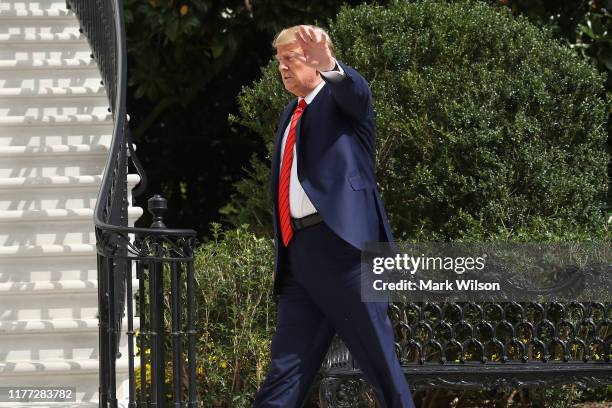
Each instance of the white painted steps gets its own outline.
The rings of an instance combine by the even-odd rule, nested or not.
[[[85,125],[108,125],[112,118],[110,113],[95,113],[93,114],[82,113],[78,114],[70,114],[34,115],[17,115],[4,117],[0,117],[0,131],[4,130],[4,128],[19,126],[47,126],[80,124]]]
[[[8,59],[0,60],[0,87],[5,88],[19,88],[27,90],[37,90],[42,87],[48,88],[59,87],[87,87],[95,89],[101,85],[97,67],[89,55],[88,55],[82,58],[39,58],[18,60],[14,59]]]
[[[11,34],[0,36],[0,59],[15,59],[19,60],[55,58],[65,59],[72,58],[86,58],[91,55],[91,51],[83,35],[78,36],[71,33],[66,34],[62,33],[55,34],[49,33],[42,33],[33,35],[23,34],[12,35]]]
[[[46,255],[38,256],[24,255],[13,253],[0,255],[0,275],[2,284],[11,283],[54,282],[60,282],[68,280],[78,280],[89,281],[97,279],[95,249],[93,245],[87,245],[87,249],[77,252],[69,251],[73,248],[66,247],[64,252],[49,253],[38,246],[36,253]],[[54,261],[49,261],[49,256],[54,256]]]
[[[93,143],[87,144],[78,144],[48,144],[40,146],[27,146],[23,145],[11,146],[0,146],[0,158],[12,158],[16,156],[25,157],[32,157],[36,159],[41,159],[47,157],[54,157],[63,156],[70,157],[75,154],[82,156],[99,156],[106,157],[108,146],[105,144],[97,144]]]
[[[47,361],[56,361],[62,359],[95,359],[99,357],[98,348],[92,348],[90,344],[98,342],[98,319],[65,319],[43,320],[16,320],[0,321],[0,361],[23,361],[34,360],[42,362]],[[120,346],[124,348],[127,338],[123,337]],[[127,327],[127,321],[125,318],[122,323],[123,328]],[[44,336],[46,341],[40,342],[40,336]],[[135,318],[134,324],[138,325],[139,319]]]
[[[0,18],[0,35],[57,34],[72,34],[76,35],[80,34],[79,27],[74,24],[74,17],[66,10],[31,11],[21,10],[8,10],[1,13]]]
[[[96,248],[94,244],[60,244],[56,245],[39,245],[17,246],[0,246],[0,259],[4,262],[11,259],[31,258],[38,258],[47,259],[53,257],[63,258],[65,257],[84,256],[88,257],[96,253]]]
[[[94,144],[88,145],[82,144],[78,145],[62,145],[40,146],[20,146],[0,147],[0,178],[21,177],[83,176],[100,174],[105,164],[107,153],[107,146]]]
[[[97,292],[97,280],[64,280],[62,281],[14,282],[8,282],[0,283],[0,293],[4,296],[18,296],[27,295],[33,293],[44,294],[48,294],[76,292]],[[0,334],[2,331],[2,320],[0,320]]]
[[[71,70],[71,75],[76,73],[73,71],[84,70],[97,70],[97,66],[90,56],[86,58],[79,58],[61,59],[57,58],[53,59],[48,59],[18,60],[6,59],[0,60],[0,72],[20,71],[24,70],[38,72],[46,70],[50,68],[60,68],[64,70]],[[99,78],[91,78],[94,79],[98,79],[99,84]],[[36,75],[31,73],[28,75]]]
[[[0,362],[0,383],[7,387],[9,382],[20,381],[15,385],[26,386],[39,386],[43,384],[47,387],[56,386],[75,387],[77,401],[93,402],[98,400],[97,391],[91,388],[90,384],[98,381],[99,362],[97,358],[91,359],[63,359],[43,361],[36,360],[24,361],[12,361]],[[117,373],[127,373],[127,358],[121,358],[116,361]],[[127,383],[119,389],[118,395],[126,394]]]
[[[37,102],[38,99],[48,97],[53,97],[57,99],[59,97],[68,97],[72,100],[73,97],[79,97],[83,98],[88,97],[103,97],[106,101],[106,95],[102,86],[90,87],[78,86],[80,87],[39,87],[35,89],[23,88],[24,87],[12,88],[4,88],[0,89],[0,95],[3,99],[3,103],[8,104],[8,100],[14,103],[25,102]],[[74,102],[78,103],[83,101],[83,99],[74,99]]]
[[[88,207],[86,203],[96,199],[97,193],[102,179],[102,175],[82,175],[84,176],[14,177],[6,177],[0,178],[0,210],[32,209],[65,208],[82,208],[80,207],[67,207],[66,204],[70,198],[76,204],[82,202],[84,207]]]
[[[98,406],[98,341],[96,252],[93,213],[112,137],[113,123],[106,94],[90,48],[73,13],[66,9],[65,0],[0,0],[0,385],[64,385],[77,387],[77,404],[30,404],[0,403],[0,407],[41,406]],[[126,396],[127,362],[127,342],[124,334],[119,345],[123,356],[118,362],[119,398]],[[130,225],[142,214],[142,209],[131,206],[131,195],[128,195],[128,218]],[[140,180],[139,175],[128,175],[128,188],[132,189]]]
[[[109,110],[109,105],[105,95],[80,95],[76,96],[67,94],[69,95],[57,95],[53,97],[13,97],[0,95],[0,115],[6,118],[23,116],[39,118],[55,116],[91,115],[104,116]],[[15,88],[8,88],[11,91]]]
[[[95,235],[91,226],[93,218],[93,208],[80,208],[78,209],[20,210],[0,210],[0,245],[5,246],[18,245],[22,246],[31,245],[66,244],[77,243],[90,243],[95,244]],[[142,209],[131,206],[128,210],[128,220],[133,224],[142,214]]]
[[[0,11],[10,10],[25,11],[50,10],[56,10],[66,12],[66,4],[64,0],[18,0],[8,1],[4,0],[0,5]]]
[[[93,208],[100,186],[102,175],[68,176],[0,178],[0,210],[21,210],[30,209],[34,210],[68,208]],[[128,187],[133,188],[140,180],[139,175],[128,175]]]
[[[4,42],[8,45],[19,44],[48,43],[77,45],[75,46],[83,47],[82,39],[83,38],[77,27],[73,26],[73,29],[68,32],[55,33],[51,32],[36,32],[10,33],[4,34],[0,33],[0,42]]]
[[[15,146],[40,147],[63,145],[99,145],[110,146],[112,138],[112,129],[107,126],[70,125],[66,126],[28,127],[13,127],[6,129],[0,131],[0,147]]]
[[[37,176],[41,177],[99,175],[105,164],[108,151],[108,145],[90,143],[92,144],[69,144],[34,146],[19,145],[11,146],[0,146],[0,178]]]
[[[25,21],[28,19],[44,19],[43,24],[39,23],[36,23],[32,26],[28,25],[27,27],[31,27],[43,31],[57,23],[62,18],[71,22],[74,28],[74,18],[72,13],[64,7],[65,8],[54,8],[42,9],[38,8],[24,9],[9,9],[7,3],[0,3],[0,20],[10,20],[15,21],[17,17],[21,21]]]

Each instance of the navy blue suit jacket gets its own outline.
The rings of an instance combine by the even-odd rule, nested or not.
[[[304,111],[297,124],[296,131],[297,175],[304,191],[327,225],[340,237],[358,249],[363,251],[365,242],[393,242],[391,230],[376,183],[375,172],[375,114],[373,109],[371,92],[367,82],[356,70],[338,60],[346,76],[340,82],[333,82],[323,77],[326,83]],[[281,276],[286,264],[286,251],[280,235],[278,208],[278,184],[282,137],[297,103],[297,97],[286,106],[281,116],[272,159],[272,176],[271,191],[274,219],[275,249],[274,272],[274,297],[279,295]]]

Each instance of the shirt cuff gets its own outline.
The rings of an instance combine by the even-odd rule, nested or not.
[[[345,73],[341,66],[340,67],[336,60],[334,69],[329,71],[324,71],[320,72],[320,75],[331,82],[339,82],[344,79],[345,75]]]

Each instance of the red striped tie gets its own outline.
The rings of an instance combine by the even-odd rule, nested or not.
[[[278,195],[279,219],[280,217],[281,234],[284,245],[287,246],[293,235],[293,229],[291,225],[290,218],[289,189],[291,170],[293,159],[293,148],[295,144],[296,134],[295,128],[298,120],[302,114],[304,109],[307,104],[304,99],[301,99],[292,116],[291,122],[282,158],[282,166],[279,184]]]

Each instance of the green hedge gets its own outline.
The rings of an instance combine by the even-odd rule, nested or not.
[[[276,322],[276,309],[271,295],[273,242],[269,239],[257,237],[244,228],[221,232],[219,225],[213,225],[212,240],[198,248],[195,255],[195,270],[196,284],[195,299],[198,337],[197,352],[198,394],[205,407],[252,407],[252,399],[266,373],[269,362],[269,346]]]
[[[603,98],[605,77],[570,49],[553,39],[549,32],[532,24],[522,17],[514,18],[506,8],[493,7],[477,1],[465,0],[450,3],[427,1],[414,2],[396,1],[386,7],[365,5],[353,9],[344,8],[329,26],[340,59],[359,70],[370,81],[377,115],[377,170],[379,185],[396,239],[526,239],[530,237],[562,235],[574,231],[609,235],[601,210],[607,188],[606,117],[608,104]],[[259,134],[270,152],[281,109],[292,97],[283,88],[272,60],[263,70],[261,79],[243,90],[239,98],[241,117],[232,119]],[[271,234],[269,155],[265,164],[253,159],[249,176],[237,184],[237,192],[225,208],[226,217],[236,225],[247,222],[259,233]]]

